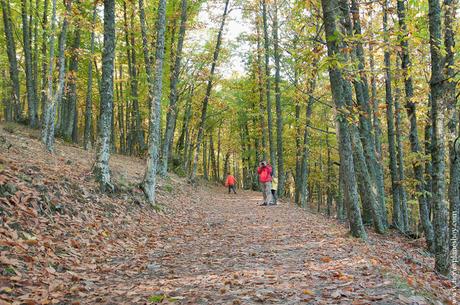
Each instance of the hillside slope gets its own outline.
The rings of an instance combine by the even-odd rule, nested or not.
[[[143,160],[115,155],[111,161],[114,179],[119,188],[116,194],[100,194],[90,174],[94,153],[58,142],[55,156],[46,153],[38,140],[37,132],[14,125],[0,125],[0,304],[152,304],[157,303],[202,304],[446,304],[453,294],[452,285],[432,272],[432,259],[423,252],[422,241],[410,242],[397,236],[382,238],[370,233],[370,242],[364,243],[348,236],[346,227],[332,220],[284,204],[271,208],[256,207],[260,195],[252,192],[241,192],[234,196],[227,195],[223,188],[199,187],[193,188],[175,175],[160,181],[158,200],[162,207],[161,213],[145,205],[141,192],[135,187],[143,175]]]

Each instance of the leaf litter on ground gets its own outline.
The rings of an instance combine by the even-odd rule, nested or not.
[[[91,175],[94,153],[58,141],[55,155],[46,154],[36,133],[20,126],[11,134],[0,127],[0,135],[9,145],[0,149],[0,304],[275,304],[454,304],[452,283],[436,275],[432,270],[433,258],[423,252],[423,240],[410,241],[394,233],[384,236],[371,233],[368,243],[349,237],[345,226],[332,219],[309,213],[284,203],[274,208],[258,208],[259,194],[252,192],[240,192],[236,196],[225,194],[225,190],[210,185],[192,186],[174,175],[160,181],[158,199],[160,209],[153,209],[146,204],[137,186],[142,178],[144,164],[141,159],[117,155],[111,158],[112,177],[119,188],[114,194],[101,194]]]

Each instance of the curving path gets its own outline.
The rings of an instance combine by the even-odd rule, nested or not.
[[[249,192],[232,195],[214,193],[210,196],[192,204],[173,220],[172,227],[165,226],[150,257],[150,263],[147,267],[147,285],[156,284],[155,294],[173,297],[176,303],[185,304],[357,304],[406,304],[410,292],[396,289],[394,281],[384,275],[371,248],[363,243],[348,236],[346,228],[338,225],[333,221],[289,207],[284,203],[275,207],[259,207],[260,194]]]

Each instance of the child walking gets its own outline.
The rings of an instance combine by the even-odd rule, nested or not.
[[[273,205],[277,205],[277,193],[276,195],[278,185],[278,181],[277,177],[273,176],[272,179],[271,188],[271,192],[273,200]]]
[[[237,182],[234,176],[229,173],[231,172],[228,172],[225,184],[228,188],[228,193],[230,194],[232,190],[235,195],[236,193],[236,182]]]

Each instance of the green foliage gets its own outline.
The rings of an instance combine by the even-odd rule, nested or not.
[[[179,300],[181,298],[170,297],[164,294],[158,294],[160,295],[155,295],[148,297],[148,302],[151,303],[160,303],[164,301],[173,302],[175,302]]]

